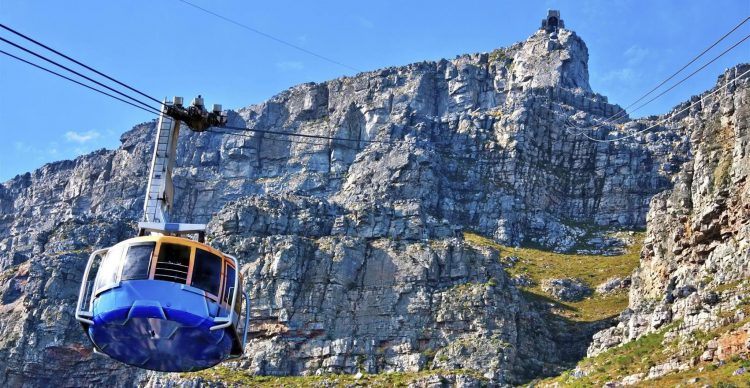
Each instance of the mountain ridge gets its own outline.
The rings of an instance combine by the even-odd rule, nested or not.
[[[464,55],[449,61],[421,62],[318,83],[301,84],[229,115],[230,125],[360,139],[409,139],[398,144],[290,143],[273,136],[181,133],[175,177],[175,215],[183,222],[208,222],[211,243],[240,258],[252,301],[253,335],[248,356],[233,367],[255,374],[276,375],[469,369],[481,372],[490,384],[515,384],[564,370],[584,356],[594,333],[613,324],[610,319],[581,324],[554,318],[543,304],[528,299],[508,275],[498,252],[465,243],[463,233],[471,230],[508,246],[537,245],[554,251],[613,253],[624,243],[609,232],[645,228],[652,199],[669,189],[684,163],[691,160],[691,123],[672,129],[661,126],[624,144],[593,143],[572,132],[593,126],[622,109],[589,90],[586,44],[570,30],[561,30],[555,39],[540,29],[526,41],[493,53]],[[122,147],[44,166],[0,185],[0,312],[0,356],[8,360],[0,383],[42,385],[55,381],[64,383],[154,384],[171,376],[148,375],[92,355],[70,311],[86,256],[90,248],[107,246],[132,235],[141,207],[155,124],[143,123],[122,135]],[[606,125],[591,132],[595,136],[630,134],[657,120],[638,119],[615,128]],[[702,113],[703,105],[687,115]],[[42,373],[34,366],[49,365]]]

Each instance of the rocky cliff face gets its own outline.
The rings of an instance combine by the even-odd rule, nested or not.
[[[358,141],[290,141],[288,137],[247,132],[181,134],[175,180],[177,193],[175,218],[184,222],[208,222],[212,244],[240,258],[250,293],[253,337],[245,359],[233,366],[259,374],[295,374],[406,371],[430,368],[479,370],[494,383],[513,383],[554,372],[580,357],[591,330],[554,321],[523,297],[507,277],[495,253],[464,244],[460,231],[471,230],[508,245],[533,244],[560,251],[590,247],[604,228],[643,228],[652,196],[672,186],[670,178],[697,148],[702,117],[692,113],[695,123],[672,129],[659,127],[631,142],[599,143],[586,140],[581,131],[600,137],[617,137],[638,130],[651,122],[623,120],[624,125],[591,128],[621,110],[588,87],[587,46],[573,31],[561,30],[555,40],[541,30],[524,42],[488,53],[385,69],[321,83],[298,85],[260,104],[233,112],[229,124],[251,128],[341,137]],[[15,385],[145,384],[149,376],[92,354],[73,316],[74,299],[88,252],[131,236],[141,207],[155,124],[145,123],[122,135],[122,147],[44,166],[0,185],[0,335],[1,383]],[[701,169],[725,166],[729,172],[710,181],[711,196],[738,185],[748,140],[736,143],[728,131],[729,148],[704,149],[713,160]],[[717,214],[719,225],[701,230],[706,215],[690,219],[707,239],[724,234],[724,215],[736,207],[729,195]],[[664,281],[644,267],[634,280],[633,299]],[[655,253],[663,237],[655,230],[648,249]],[[736,108],[726,116],[740,121],[742,109]],[[727,263],[707,258],[703,261],[719,268]],[[676,192],[685,192],[685,179],[679,178]],[[654,200],[657,208],[668,199],[663,193]],[[689,196],[682,202],[709,203]]]
[[[746,281],[750,274],[750,140],[750,80],[747,76],[735,79],[750,69],[750,65],[741,65],[729,70],[718,79],[717,88],[729,86],[712,96],[699,96],[690,101],[700,103],[689,111],[672,117],[674,125],[686,129],[690,139],[689,149],[692,158],[684,164],[675,179],[674,188],[659,194],[652,199],[648,219],[648,236],[642,253],[640,266],[633,276],[633,285],[630,292],[630,308],[623,313],[617,326],[597,334],[589,350],[591,356],[614,346],[632,341],[667,327],[667,339],[677,338],[688,343],[663,365],[656,365],[640,378],[653,378],[677,370],[688,369],[701,362],[728,360],[732,357],[750,353],[750,344],[747,340],[747,327],[735,330],[748,320],[748,285]],[[715,341],[707,345],[692,338],[697,333],[709,333],[732,326],[736,327],[716,339],[738,338],[738,343],[721,346]],[[675,108],[680,111],[685,105]]]

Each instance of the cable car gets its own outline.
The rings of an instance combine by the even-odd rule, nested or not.
[[[202,243],[181,237],[165,236],[143,236],[125,240],[109,248],[96,251],[90,256],[79,295],[76,315],[96,350],[124,363],[142,368],[166,372],[193,371],[208,368],[229,358],[241,356],[246,340],[249,316],[246,312],[241,323],[242,301],[248,306],[248,295],[242,291],[243,280],[236,259]]]
[[[203,100],[199,95],[190,107],[182,107],[182,97],[175,97],[173,102],[164,101],[159,120],[144,204],[144,219],[138,223],[138,236],[118,243],[112,247],[94,251],[88,260],[79,293],[75,316],[94,346],[94,350],[127,364],[146,369],[168,372],[184,372],[204,369],[243,354],[249,322],[249,299],[244,289],[237,259],[204,244],[205,225],[169,222],[174,190],[172,176],[181,119],[194,131],[198,132],[227,122],[219,104],[209,113],[203,105]],[[184,237],[198,234],[197,241]],[[245,305],[243,322],[243,299]]]

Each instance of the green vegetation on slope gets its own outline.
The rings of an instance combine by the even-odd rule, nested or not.
[[[724,388],[746,387],[750,386],[750,378],[747,373],[740,375],[732,375],[735,371],[742,367],[750,369],[750,361],[746,360],[734,360],[719,366],[712,364],[695,368],[690,370],[667,375],[660,378],[646,381],[639,385],[643,387],[653,386],[672,387],[689,385],[694,381],[694,386],[702,387],[707,385],[711,387]]]
[[[458,370],[445,371],[435,370],[416,372],[402,372],[378,374],[363,374],[358,379],[356,375],[336,374],[326,374],[318,376],[261,376],[253,375],[243,370],[235,370],[221,365],[204,371],[180,374],[183,379],[202,379],[208,381],[219,381],[228,386],[237,385],[245,387],[287,387],[291,388],[334,387],[405,387],[418,380],[430,378],[432,376],[446,376],[450,375],[457,376],[468,376],[478,380],[485,381],[484,377],[476,371]]]
[[[507,53],[506,55],[505,49],[499,48],[500,49],[496,49],[489,53],[489,54],[488,58],[490,62],[494,62],[504,60],[507,58]]]
[[[575,378],[568,371],[557,377],[536,382],[533,386],[543,387],[554,386],[577,387],[598,387],[610,381],[618,381],[627,376],[638,374],[647,375],[651,367],[667,362],[680,351],[685,351],[688,343],[696,356],[702,351],[708,340],[737,326],[724,327],[711,333],[691,337],[690,342],[681,342],[677,339],[664,342],[665,333],[680,323],[676,322],[660,331],[643,336],[637,340],[609,350],[593,358],[586,358],[578,364],[578,369],[586,371],[586,376]],[[639,387],[666,386],[675,386],[696,383],[702,386],[706,384],[719,387],[746,386],[750,385],[750,378],[749,374],[733,375],[736,370],[742,367],[750,369],[750,360],[743,360],[739,358],[734,358],[723,363],[710,363],[702,362],[688,370],[669,373],[656,379],[642,380],[633,386]]]
[[[640,387],[668,387],[689,385],[719,387],[743,387],[750,386],[750,361],[736,356],[723,362],[702,362],[699,358],[710,340],[734,331],[750,322],[750,318],[745,318],[736,322],[722,326],[709,332],[695,331],[684,336],[664,335],[673,329],[681,327],[682,321],[675,321],[656,332],[645,335],[634,341],[613,348],[594,357],[584,359],[578,363],[577,369],[584,371],[585,376],[576,378],[568,371],[560,376],[535,382],[532,386],[541,387],[555,386],[576,387],[599,387],[609,381],[619,381],[630,375],[641,374],[645,377],[653,366],[663,364],[675,358],[683,362],[694,359],[697,363],[688,370],[671,372],[660,377],[648,380],[643,379],[633,386]],[[746,316],[750,315],[750,301],[737,307]],[[743,366],[748,372],[738,375],[732,374]]]
[[[647,373],[650,368],[667,360],[671,355],[676,344],[671,343],[664,346],[664,334],[678,323],[673,323],[657,332],[645,335],[637,340],[612,349],[595,357],[582,360],[578,365],[579,369],[588,371],[586,376],[579,378],[573,378],[568,371],[556,378],[540,381],[540,386],[550,386],[556,383],[561,383],[566,386],[577,387],[587,387],[600,386],[609,381],[618,380],[625,376],[637,373]]]
[[[627,307],[628,301],[627,293],[623,291],[603,295],[595,293],[590,297],[578,302],[563,302],[552,299],[549,295],[542,291],[540,284],[543,279],[558,278],[578,278],[593,288],[613,277],[628,277],[638,265],[640,252],[643,240],[643,233],[636,233],[633,245],[629,246],[626,253],[614,256],[567,254],[558,253],[532,248],[521,248],[507,247],[487,238],[474,233],[466,232],[463,239],[476,246],[487,247],[499,251],[501,256],[517,256],[520,260],[506,271],[512,276],[526,274],[535,282],[534,286],[522,287],[527,297],[555,304],[555,312],[569,319],[577,321],[596,321],[617,315]]]

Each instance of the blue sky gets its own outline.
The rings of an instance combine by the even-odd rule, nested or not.
[[[567,28],[574,30],[588,43],[591,88],[625,107],[750,14],[750,0],[674,1],[441,1],[287,1],[191,0],[195,3],[307,49],[335,59],[357,69],[368,70],[472,52],[485,52],[523,40],[537,29],[548,8],[560,9]],[[208,103],[221,103],[227,108],[237,108],[262,101],[288,87],[304,82],[319,81],[357,73],[279,44],[201,12],[176,0],[86,1],[1,0],[0,9],[1,22],[157,97],[181,95],[188,99],[200,93]],[[118,147],[120,134],[134,125],[152,119],[151,115],[0,55],[0,130],[4,137],[0,145],[0,182],[55,160],[68,159],[96,149]],[[750,42],[746,42],[667,95],[637,112],[635,116],[664,113],[680,102],[713,86],[723,69],[750,60]],[[706,57],[706,61],[750,32],[750,21]],[[18,53],[0,41],[3,50]]]

